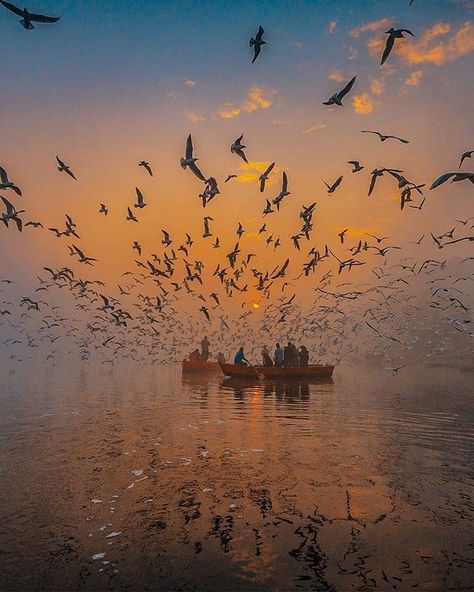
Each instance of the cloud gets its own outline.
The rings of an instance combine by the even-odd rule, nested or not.
[[[383,79],[375,79],[371,81],[371,85],[370,89],[372,94],[377,95],[383,94],[382,93],[384,89],[384,83]]]
[[[185,85],[189,87],[194,87],[196,84],[197,83],[193,80],[189,79],[185,81]]]
[[[349,35],[353,38],[358,38],[362,34],[366,32],[374,32],[379,30],[384,29],[390,28],[392,23],[391,19],[385,18],[383,19],[363,24],[356,27],[349,32]]]
[[[194,112],[186,111],[185,110],[185,115],[187,119],[194,123],[195,123],[206,120],[204,119],[206,118],[202,115]]]
[[[326,127],[326,124],[322,123],[316,123],[315,125],[311,127],[304,130],[304,133],[311,133],[318,130],[322,129]]]
[[[422,78],[423,76],[423,71],[419,70],[417,70],[412,72],[410,76],[405,82],[402,88],[402,92],[407,92],[408,88],[406,87],[415,86],[419,86]]]
[[[226,102],[218,111],[219,114],[221,118],[226,119],[231,119],[236,117],[240,115],[241,111],[241,109],[230,102]]]
[[[332,71],[331,71],[329,75],[329,79],[334,81],[341,82],[347,79],[340,71],[334,70]]]
[[[362,114],[370,114],[373,110],[373,103],[371,98],[369,94],[366,92],[359,95],[353,96],[352,103],[355,113]]]
[[[411,66],[426,63],[430,63],[439,66],[458,59],[474,50],[474,24],[468,21],[460,25],[457,31],[450,38],[446,38],[451,31],[451,25],[447,23],[437,23],[425,31],[419,40],[408,38],[404,40],[396,41],[392,54],[398,56],[407,64]],[[379,57],[385,44],[385,39],[375,38],[368,41],[367,46],[372,54]]]
[[[226,119],[231,119],[239,116],[242,112],[247,113],[252,113],[261,109],[267,109],[272,106],[276,91],[272,89],[267,89],[260,86],[253,86],[249,91],[246,100],[240,105],[236,105],[232,102],[225,103],[218,111],[221,118]]]
[[[257,182],[261,174],[267,169],[270,164],[270,161],[250,161],[247,163],[240,161],[240,166],[243,172],[237,177],[236,181],[239,183],[250,183]],[[266,184],[268,186],[276,182],[278,178],[277,173],[281,170],[276,166],[275,166]]]
[[[337,21],[335,20],[329,22],[327,30],[328,34],[332,35],[333,34],[335,33],[337,25]]]
[[[301,42],[297,41],[293,43],[293,45],[296,49],[300,49],[304,48],[304,44]]]

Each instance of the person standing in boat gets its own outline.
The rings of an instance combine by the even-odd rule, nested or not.
[[[209,358],[209,349],[210,343],[207,337],[208,336],[205,336],[200,345],[201,345],[201,359],[203,362],[207,362]]]
[[[219,352],[217,357],[217,361],[222,364],[225,364],[226,362],[226,360],[224,354],[221,352]]]
[[[239,365],[245,365],[245,364],[249,365],[249,363],[245,357],[244,351],[244,347],[242,346],[241,346],[236,354],[234,358],[234,364]]]
[[[278,344],[277,342],[274,354],[275,367],[282,367],[283,365],[283,359],[284,353],[282,348],[281,348],[279,342]]]
[[[299,366],[302,367],[308,367],[309,359],[309,352],[306,347],[302,345],[298,354],[299,358]]]
[[[269,349],[265,346],[264,345],[261,353],[262,355],[263,366],[267,367],[271,367],[273,366],[273,362],[269,354]]]

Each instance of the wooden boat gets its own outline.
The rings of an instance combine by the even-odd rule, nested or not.
[[[182,360],[182,368],[183,372],[220,372],[221,368],[218,362],[210,361],[205,362],[201,361],[196,361]]]
[[[326,365],[310,365],[307,367],[293,367],[289,368],[256,366],[253,368],[245,365],[223,364],[219,364],[225,376],[236,378],[256,379],[257,375],[262,375],[266,379],[272,380],[279,379],[302,379],[307,378],[328,380],[332,377],[334,366]]]

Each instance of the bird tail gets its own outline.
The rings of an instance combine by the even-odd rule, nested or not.
[[[35,29],[34,25],[29,21],[24,20],[26,19],[21,19],[20,22],[23,27],[27,30],[31,30]]]

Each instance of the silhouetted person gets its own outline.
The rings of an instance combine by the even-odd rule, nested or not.
[[[282,348],[281,348],[279,343],[277,343],[274,355],[275,366],[278,367],[282,367],[283,365],[283,361],[284,353]]]
[[[308,367],[309,359],[309,353],[306,347],[301,345],[299,353],[299,363],[300,367]]]
[[[207,336],[205,336],[200,345],[201,345],[201,358],[204,362],[208,361],[209,357],[209,349],[210,343],[208,340]]]
[[[234,364],[239,365],[243,365],[248,364],[248,362],[245,357],[244,351],[244,347],[242,346],[241,346],[236,354],[234,358]]]
[[[273,362],[269,354],[269,352],[266,346],[264,346],[261,353],[262,355],[263,366],[268,367],[269,367],[273,366]]]

